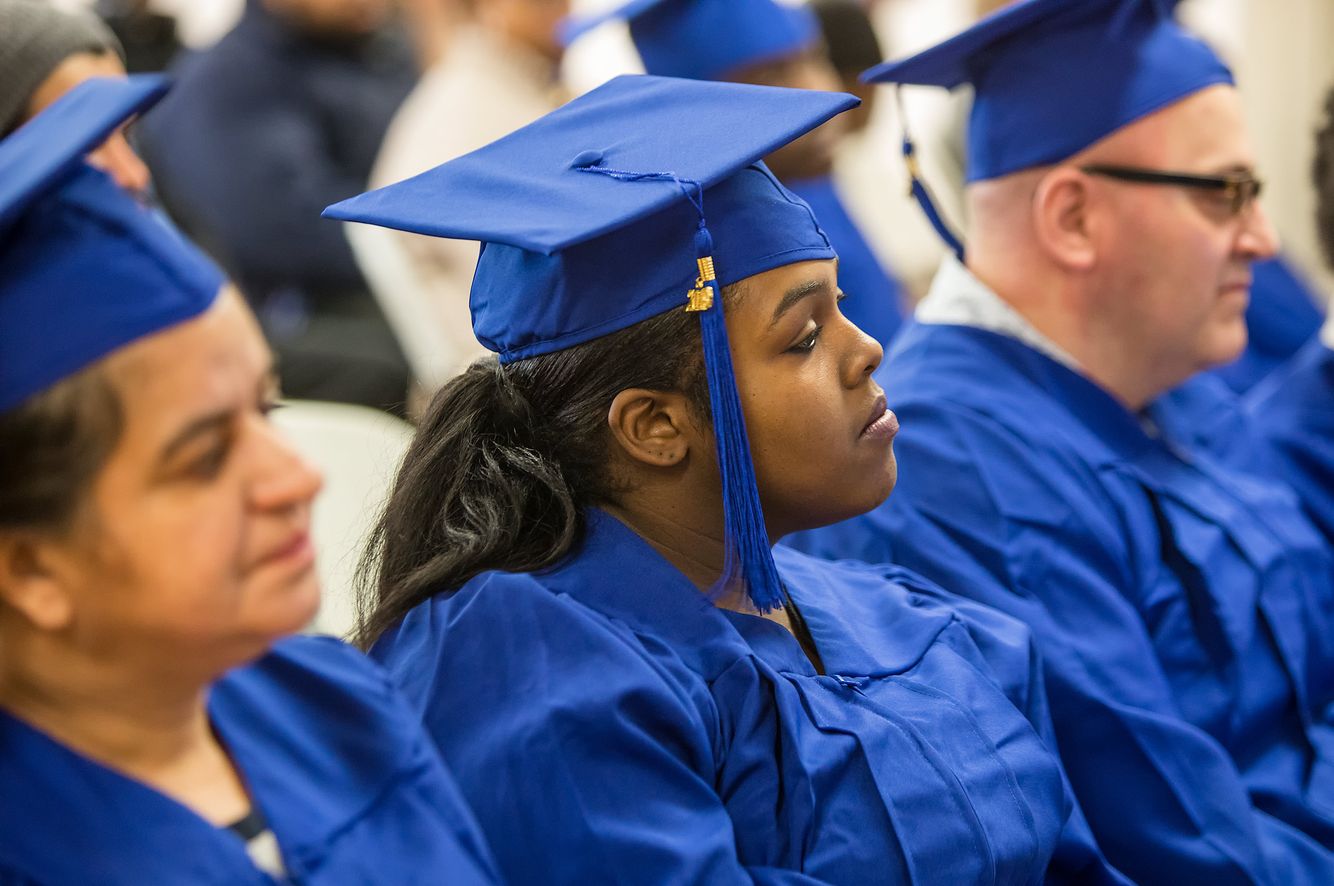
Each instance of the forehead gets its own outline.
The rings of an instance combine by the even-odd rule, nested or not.
[[[126,410],[129,430],[140,424],[145,429],[172,425],[202,411],[221,408],[251,396],[270,367],[270,353],[251,314],[238,294],[227,286],[209,309],[198,317],[131,344],[109,358],[108,368]]]
[[[1236,166],[1253,166],[1255,160],[1239,94],[1233,86],[1215,85],[1193,94],[1130,125],[1107,140],[1107,147],[1115,151],[1122,161],[1190,171],[1206,171]]]
[[[734,297],[728,302],[727,309],[729,318],[734,316],[746,325],[759,324],[759,328],[767,327],[774,310],[792,289],[816,282],[825,283],[833,290],[837,287],[837,259],[798,262],[783,266],[746,278],[735,285]]]

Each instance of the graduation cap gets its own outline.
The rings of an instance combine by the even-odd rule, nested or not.
[[[726,337],[720,288],[762,272],[801,261],[833,259],[836,254],[807,205],[778,182],[759,159],[856,105],[859,100],[844,94],[642,76],[621,76],[491,145],[405,181],[333,205],[324,215],[440,237],[483,241],[470,297],[475,335],[505,363],[568,348],[615,332],[672,309],[699,313],[715,436],[723,482],[728,558],[723,580],[740,572],[753,603],[764,612],[781,603],[782,594],[769,547]],[[713,138],[715,120],[728,119],[728,138]]]
[[[0,379],[0,411],[8,409],[133,340],[197,315],[210,305],[223,283],[221,273],[164,220],[83,160],[126,120],[154,104],[168,89],[164,78],[141,74],[127,79],[92,79],[77,86],[0,143]]]
[[[974,95],[967,136],[967,181],[974,182],[1064,160],[1123,127],[1208,86],[1234,83],[1229,69],[1203,41],[1185,31],[1174,21],[1175,0],[1021,0],[985,18],[955,37],[910,57],[871,68],[862,75],[865,82],[929,85],[952,89],[966,83],[973,85]],[[913,147],[905,133],[904,152],[910,159],[915,194],[929,204],[911,159]],[[923,205],[933,222],[960,254],[962,249],[930,207]]]
[[[819,23],[809,8],[767,0],[632,0],[609,11],[569,21],[564,32],[567,43],[612,19],[627,21],[631,37],[648,74],[710,80],[742,67],[788,56],[805,50],[819,38]]]

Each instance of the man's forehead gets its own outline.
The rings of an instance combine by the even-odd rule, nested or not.
[[[1103,162],[1147,165],[1184,171],[1219,171],[1254,166],[1254,154],[1240,98],[1235,86],[1218,84],[1187,96],[1114,132],[1085,151],[1077,158],[1079,162]]]

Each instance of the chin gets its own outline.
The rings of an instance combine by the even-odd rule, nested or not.
[[[318,575],[313,568],[299,577],[288,581],[280,588],[268,588],[261,591],[255,600],[256,632],[268,638],[270,643],[300,632],[310,624],[318,613],[322,597],[321,587]]]
[[[1225,328],[1220,329],[1211,336],[1202,351],[1201,369],[1210,369],[1230,363],[1240,357],[1245,350],[1248,342],[1248,333],[1243,318],[1237,321],[1228,323]]]

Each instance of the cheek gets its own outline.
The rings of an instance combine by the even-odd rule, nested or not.
[[[858,441],[857,432],[865,417],[857,410],[870,410],[869,395],[864,403],[843,389],[832,367],[804,367],[802,372],[770,383],[771,396],[747,400],[746,412],[756,473],[770,521],[781,520],[785,531],[822,525],[860,514],[880,504],[892,489],[896,475],[892,450],[886,445]]]
[[[171,620],[185,627],[186,623],[215,624],[218,615],[234,606],[240,583],[244,527],[243,512],[236,495],[222,495],[215,489],[206,493],[192,494],[187,502],[172,496],[145,510],[145,519],[125,550],[133,557],[134,569],[142,594],[165,614],[172,613]]]

